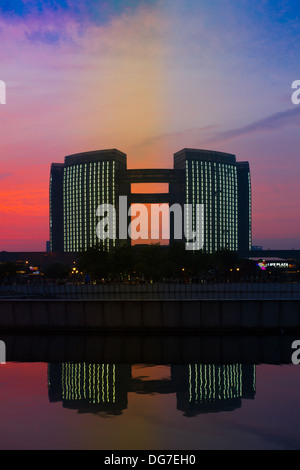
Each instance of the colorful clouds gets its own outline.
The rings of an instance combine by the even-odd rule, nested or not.
[[[294,240],[299,236],[299,165],[298,161],[300,110],[291,103],[291,83],[300,77],[296,44],[300,42],[299,23],[300,8],[298,2],[222,1],[165,0],[161,1],[73,1],[69,0],[29,1],[14,0],[0,3],[1,77],[7,85],[7,105],[0,105],[0,227],[0,249],[15,250],[22,237],[19,226],[12,215],[19,211],[24,219],[28,249],[32,249],[31,236],[37,250],[43,250],[48,236],[48,181],[51,162],[62,162],[66,154],[105,148],[117,148],[128,154],[128,168],[172,167],[172,154],[184,147],[212,148],[236,154],[238,160],[249,160],[252,173],[254,243],[276,248],[277,238],[282,240],[279,247],[296,248]]]

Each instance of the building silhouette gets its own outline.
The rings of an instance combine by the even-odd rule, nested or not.
[[[64,164],[58,163],[53,163],[51,166],[50,176],[49,191],[49,221],[50,235],[49,246],[50,252],[63,252],[64,234],[64,222],[63,199],[63,186],[64,168]]]
[[[238,242],[239,252],[246,253],[252,250],[252,211],[251,188],[251,180],[249,162],[237,162],[237,172],[238,194],[238,217],[239,223],[238,238]]]
[[[127,169],[127,155],[116,149],[108,149],[82,153],[66,156],[63,164],[52,163],[50,177],[50,250],[56,252],[79,252],[97,246],[108,251],[121,243],[130,243],[130,234],[121,234],[120,226],[122,221],[128,228],[129,222],[128,208],[134,203],[178,205],[183,209],[182,230],[181,241],[186,242],[184,227],[187,225],[196,235],[196,242],[193,249],[202,249],[209,253],[224,249],[235,251],[248,251],[251,247],[251,185],[249,164],[245,162],[237,162],[234,155],[222,152],[194,149],[184,149],[174,154],[174,169]],[[131,185],[135,183],[169,183],[169,193],[145,194],[131,193]],[[104,204],[111,204],[115,209],[112,222],[98,237],[97,226],[100,218],[97,214],[97,207]],[[179,238],[175,233],[175,214],[170,211],[170,243]],[[119,196],[126,196],[126,206],[119,211]],[[197,209],[202,204],[204,211],[199,219]],[[200,244],[202,234],[204,244]],[[183,208],[188,206],[187,213]]]

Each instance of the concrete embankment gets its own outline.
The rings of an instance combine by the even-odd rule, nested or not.
[[[112,283],[110,284],[90,284],[86,285],[78,284],[34,284],[36,283],[21,285],[0,285],[0,297],[15,298],[24,298],[28,297],[32,298],[51,299],[72,299],[77,300],[81,299],[92,300],[130,300],[134,299],[139,300],[165,300],[172,299],[176,300],[195,299],[195,300],[202,299],[228,299],[242,299],[300,299],[300,283],[258,283],[260,282],[247,283],[229,282],[231,283],[207,283],[201,284],[193,283],[189,284],[171,283],[140,284],[136,285]]]
[[[209,332],[243,331],[248,332],[281,331],[300,331],[300,300],[295,299],[273,300],[127,300],[64,300],[9,299],[0,301],[0,331],[41,331],[45,332],[58,331],[82,331],[163,332],[167,331],[186,332],[190,331]]]

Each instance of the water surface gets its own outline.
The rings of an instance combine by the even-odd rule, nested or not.
[[[208,449],[300,449],[299,421],[300,417],[300,367],[292,364],[243,364],[239,362],[224,364],[191,363],[181,364],[132,364],[108,362],[67,362],[10,362],[0,365],[0,423],[1,449],[64,449],[143,450],[176,449],[196,450]]]

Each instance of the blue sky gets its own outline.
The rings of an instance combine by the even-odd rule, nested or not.
[[[50,11],[59,12],[66,11],[73,15],[80,21],[88,19],[97,23],[106,22],[114,15],[119,15],[125,10],[134,9],[142,4],[149,5],[156,3],[158,0],[149,0],[145,1],[141,0],[108,0],[106,1],[92,0],[22,0],[2,0],[0,7],[0,12],[7,15],[15,15],[25,17],[34,14],[42,14]]]

